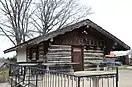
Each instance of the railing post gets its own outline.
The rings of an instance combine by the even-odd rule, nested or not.
[[[11,84],[11,87],[13,87],[13,80],[11,76],[10,80]]]
[[[80,87],[80,78],[79,76],[77,82],[78,80],[78,87]]]
[[[36,71],[36,87],[38,87],[38,73],[36,69],[35,73]]]
[[[9,64],[9,76],[11,76],[11,64]]]
[[[26,78],[26,66],[24,66],[23,69],[23,85]]]
[[[118,72],[119,74],[118,69],[118,65],[116,68],[116,87],[118,87],[119,76]]]
[[[17,86],[17,74],[15,77],[15,87]]]
[[[28,86],[30,83],[31,76],[30,78],[31,74],[31,67],[29,65],[27,68],[28,70],[27,75],[28,73],[27,77],[28,75]]]

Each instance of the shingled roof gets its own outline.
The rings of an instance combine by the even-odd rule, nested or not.
[[[39,36],[35,38],[29,40],[16,46],[10,48],[4,51],[4,53],[6,53],[17,50],[17,49],[33,44],[31,45],[37,44],[43,41],[46,41],[51,38],[55,37],[59,35],[64,34],[67,32],[69,32],[79,28],[80,27],[84,26],[88,26],[89,27],[90,26],[97,30],[99,32],[111,39],[116,42],[120,45],[122,46],[127,50],[128,50],[131,48],[119,39],[110,33],[105,30],[101,27],[96,24],[90,20],[89,19],[85,19],[87,20],[84,20],[80,22],[74,24],[63,28],[52,32],[51,33],[47,33],[46,35]]]

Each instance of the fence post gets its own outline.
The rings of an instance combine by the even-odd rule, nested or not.
[[[79,76],[77,82],[78,80],[78,87],[80,87],[80,78]]]
[[[118,72],[119,74],[118,69],[118,65],[116,68],[116,87],[118,87],[119,76]]]

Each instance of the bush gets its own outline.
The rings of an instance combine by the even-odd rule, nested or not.
[[[5,70],[6,69],[1,69],[0,72],[0,83],[2,83],[7,82],[9,78],[9,74],[7,69]]]
[[[14,58],[8,58],[6,59],[10,62],[16,62],[17,60],[16,56],[12,57]]]

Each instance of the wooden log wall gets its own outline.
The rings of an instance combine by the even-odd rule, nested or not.
[[[51,47],[49,49],[48,53],[46,55],[48,62],[71,62],[71,46],[63,45],[51,45]]]
[[[49,62],[54,63],[58,63],[58,65],[54,66],[51,67],[51,70],[58,69],[60,70],[58,71],[69,72],[71,68],[71,67],[72,66],[68,65],[63,64],[65,65],[61,64],[59,66],[59,63],[70,63],[71,61],[71,46],[65,45],[51,45],[48,50],[48,53],[46,55],[47,58],[47,62],[51,63]]]
[[[41,61],[45,62],[46,61],[45,54],[44,56],[45,52],[44,43],[40,43],[39,46],[38,51],[39,49],[39,55],[38,53],[39,58],[39,61]]]
[[[103,50],[99,47],[95,49],[92,49],[94,48],[88,49],[84,48],[84,70],[95,70],[97,66],[97,63],[99,63],[103,62],[104,54]]]
[[[36,45],[31,46],[27,48],[27,61],[36,61],[45,62],[46,60],[46,55],[48,51],[49,43],[49,41],[45,41],[47,42],[42,42]]]
[[[27,53],[27,61],[35,61],[39,59],[38,56],[38,47],[37,46],[31,47],[33,46],[27,48],[27,50],[26,55]]]

